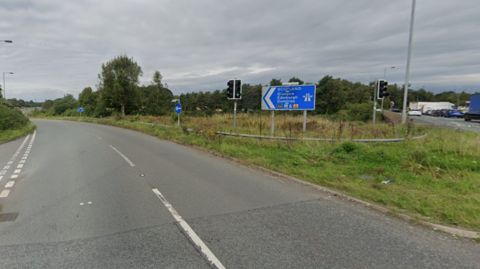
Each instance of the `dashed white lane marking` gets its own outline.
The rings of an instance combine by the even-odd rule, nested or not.
[[[2,180],[3,176],[0,176],[0,180]]]
[[[27,159],[27,157],[23,157],[20,159],[25,160]]]
[[[108,145],[114,150],[128,162],[126,163],[129,163],[131,167],[133,167],[136,165],[132,162],[124,155],[114,147],[112,145]]]
[[[15,182],[16,181],[9,181],[5,186],[5,188],[9,188],[13,187],[13,186]]]
[[[152,189],[152,190],[165,206],[167,208],[178,223],[186,236],[193,242],[196,248],[202,255],[206,259],[208,263],[213,265],[219,269],[225,268],[221,262],[217,258],[204,243],[193,230],[188,224],[178,213],[173,207],[160,192],[158,189]]]
[[[10,168],[10,165],[7,165],[2,169],[7,170]]]
[[[92,133],[91,134],[100,140],[102,140],[102,138],[97,135],[96,135]]]
[[[79,205],[84,205],[84,203],[80,203]]]
[[[0,170],[0,175],[5,175],[7,171],[6,170],[2,170],[1,172]]]
[[[20,160],[19,162],[20,164],[24,164],[25,162],[25,160]]]
[[[12,175],[11,178],[12,179],[18,178],[18,175]]]
[[[10,192],[10,190],[3,190],[0,194],[0,198],[4,198],[8,197],[8,196]]]
[[[21,169],[16,169],[14,172],[14,174],[19,174],[21,171]]]
[[[88,204],[92,204],[91,200],[90,202],[89,200]]]
[[[17,168],[23,168],[24,164],[18,164]]]
[[[13,164],[13,161],[10,161],[6,164],[9,165]]]

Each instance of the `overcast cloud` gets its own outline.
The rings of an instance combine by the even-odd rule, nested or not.
[[[391,83],[404,84],[411,6],[412,0],[298,0],[294,1],[266,0],[221,1],[217,0],[147,0],[125,1],[103,0],[62,1],[44,0],[33,1],[17,0],[2,0],[0,4],[0,40],[11,39],[14,44],[0,43],[0,68],[2,72],[15,72],[6,76],[6,98],[42,101],[59,98],[69,92],[76,97],[86,87],[90,86],[95,89],[102,64],[123,53],[137,61],[144,73],[140,84],[149,84],[155,70],[159,70],[174,94],[225,89],[228,78],[242,78],[244,83],[266,84],[273,78],[281,78],[284,82],[294,76],[308,82],[316,83],[325,75],[366,83],[383,77],[385,67],[396,66],[387,70],[387,80]],[[414,89],[424,86],[429,91],[457,90],[480,91],[480,15],[480,0],[418,0],[417,6],[410,80]]]

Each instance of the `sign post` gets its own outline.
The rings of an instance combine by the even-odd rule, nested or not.
[[[178,117],[178,126],[180,126],[180,114],[182,110],[182,107],[180,103],[177,103],[175,106],[175,112],[177,113]]]
[[[373,123],[375,126],[376,122],[376,118],[377,100],[378,84],[378,80],[376,80],[374,86],[374,100],[373,117]]]
[[[294,85],[298,83],[284,83],[288,85],[278,86],[262,87],[262,110],[272,110],[272,122],[271,127],[272,137],[274,134],[274,110],[303,110],[304,114],[303,131],[306,132],[306,122],[307,110],[314,110],[316,102],[316,85]]]
[[[84,112],[84,108],[78,108],[77,111],[78,112],[80,113],[80,117],[82,117],[82,112]]]

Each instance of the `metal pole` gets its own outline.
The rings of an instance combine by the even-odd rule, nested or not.
[[[4,94],[3,94],[6,101],[6,97],[5,82],[5,72],[3,72],[3,88]]]
[[[177,125],[180,126],[180,116],[181,112],[179,113],[178,114],[178,121]],[[180,99],[178,99],[178,104],[180,104]]]
[[[412,6],[411,21],[410,26],[409,41],[408,50],[407,61],[406,72],[404,90],[403,110],[402,111],[402,124],[406,123],[407,116],[406,111],[408,95],[409,73],[410,68],[410,64],[412,45],[413,38],[414,22],[415,12],[416,0],[412,0]]]
[[[377,85],[378,81],[376,80],[374,84],[374,100],[373,117],[373,123],[375,126],[376,122],[376,114],[377,98],[376,94],[377,90]]]
[[[234,105],[234,133],[236,133],[236,120],[237,104],[237,100],[235,100]]]
[[[275,112],[276,111],[272,110],[271,125],[271,136],[274,136],[274,116]]]
[[[307,115],[307,110],[304,110],[303,121],[303,130],[304,134],[306,133],[306,129]]]

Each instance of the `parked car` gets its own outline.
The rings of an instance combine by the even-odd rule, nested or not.
[[[464,114],[461,110],[448,110],[446,113],[445,117],[450,118],[450,117],[454,117],[463,118]]]
[[[423,115],[426,115],[431,116],[433,112],[433,110],[428,110],[424,112]]]
[[[409,110],[407,113],[408,116],[421,116],[422,114],[420,110]]]

